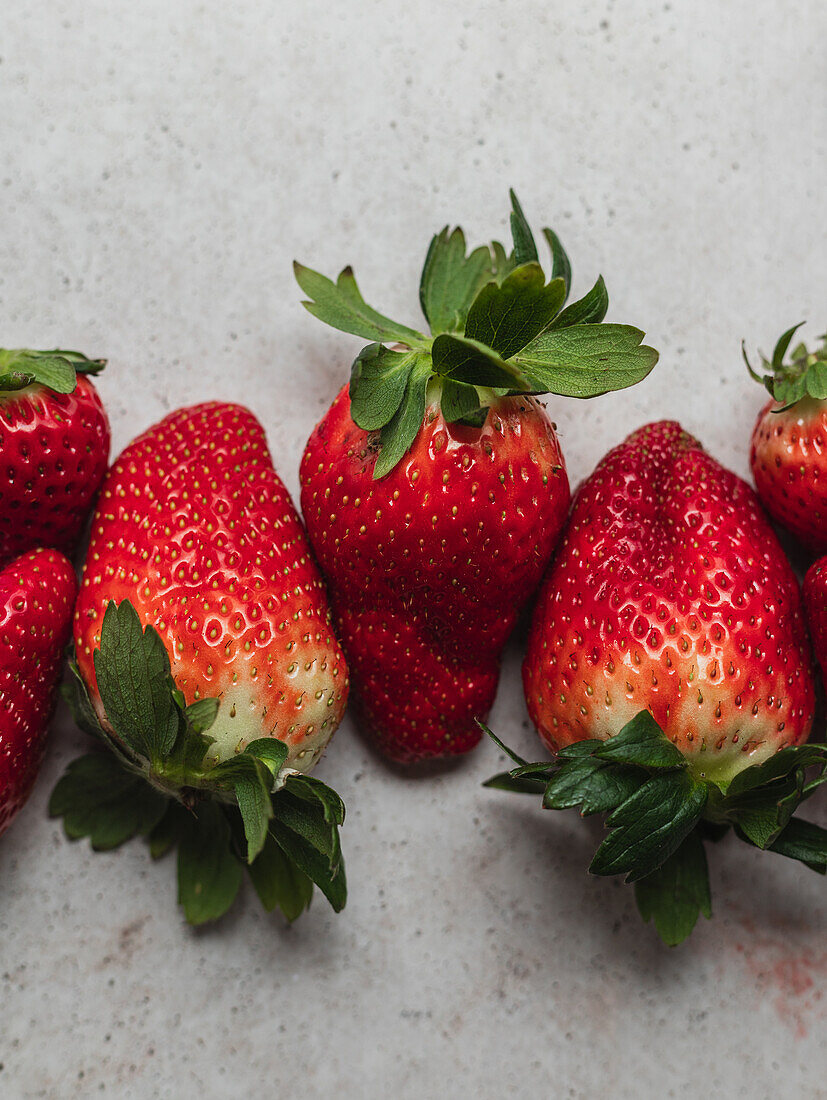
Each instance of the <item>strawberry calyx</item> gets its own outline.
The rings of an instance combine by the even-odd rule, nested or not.
[[[827,830],[794,816],[796,810],[827,778],[827,744],[807,744],[783,749],[767,760],[740,771],[726,786],[692,776],[686,757],[670,742],[648,710],[640,712],[610,740],[584,740],[562,748],[553,761],[531,763],[522,759],[480,723],[482,728],[517,766],[486,781],[486,787],[541,795],[543,808],[562,810],[580,806],[581,816],[604,813],[609,832],[594,856],[588,871],[601,876],[624,874],[626,883],[634,883],[637,905],[644,921],[652,920],[663,941],[672,947],[690,936],[700,914],[711,917],[711,901],[705,841],[720,839],[731,828],[740,839],[753,846],[798,860],[820,874],[827,872]]]
[[[41,385],[57,393],[70,394],[76,389],[78,373],[97,375],[106,365],[106,359],[91,360],[80,352],[58,349],[43,351],[36,351],[28,349],[0,349],[0,399],[5,394],[14,393],[31,385]]]
[[[760,374],[752,366],[742,343],[742,353],[746,366],[753,380],[763,385],[779,405],[773,412],[782,412],[808,397],[816,401],[827,401],[827,334],[820,337],[821,344],[811,351],[803,341],[796,345],[785,363],[788,349],[794,335],[804,322],[800,322],[782,334],[775,346],[771,360],[761,353],[761,360],[766,373]]]
[[[109,850],[140,834],[147,839],[153,859],[178,844],[178,898],[188,922],[196,925],[221,917],[235,900],[246,868],[265,909],[279,907],[290,921],[308,907],[316,883],[337,913],[346,903],[346,878],[338,831],[346,812],[338,794],[318,780],[285,767],[288,745],[274,738],[258,738],[229,760],[207,764],[207,753],[214,740],[208,735],[222,705],[219,698],[202,698],[188,706],[172,678],[169,657],[160,636],[152,626],[143,627],[131,602],[109,602],[102,625],[100,648],[94,652],[95,671],[104,717],[99,716],[74,660],[64,694],[80,727],[100,742],[100,749],[74,760],[51,793],[49,815],[62,818],[69,839],[89,837],[94,850]]]
[[[420,282],[420,303],[430,330],[428,334],[399,323],[375,311],[364,301],[351,268],[346,266],[335,282],[296,262],[295,278],[308,298],[303,303],[310,313],[330,326],[371,341],[354,360],[350,383],[351,414],[355,424],[367,431],[380,433],[374,476],[377,480],[389,472],[409,449],[421,425],[428,400],[438,401],[445,420],[480,427],[494,398],[508,395],[549,393],[585,398],[632,386],[646,377],[657,361],[658,352],[642,344],[643,332],[630,326],[603,323],[609,300],[602,276],[584,297],[566,307],[571,281],[571,263],[557,235],[547,227],[543,232],[551,253],[551,276],[548,282],[539,260],[536,243],[516,196],[511,191],[513,248],[509,253],[498,240],[467,253],[463,230],[444,228],[430,242]]]

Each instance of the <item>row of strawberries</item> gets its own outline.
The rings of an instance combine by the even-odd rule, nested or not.
[[[502,650],[524,605],[538,590],[523,675],[529,712],[553,758],[533,764],[509,752],[516,766],[489,785],[542,794],[544,806],[605,813],[609,832],[590,869],[635,881],[638,905],[668,943],[680,942],[710,907],[704,844],[732,828],[743,840],[826,870],[827,833],[792,815],[827,775],[827,748],[809,743],[817,709],[813,665],[798,582],[754,490],[720,465],[676,422],[647,425],[609,453],[572,499],[560,445],[539,394],[591,397],[641,382],[658,360],[638,329],[603,322],[609,300],[601,278],[581,300],[567,304],[572,268],[556,234],[544,229],[553,264],[547,281],[521,208],[512,194],[512,251],[495,242],[468,253],[461,230],[443,231],[430,244],[419,291],[429,335],[391,320],[367,306],[348,267],[335,282],[296,264],[308,310],[330,325],[370,341],[354,362],[351,378],[312,435],[301,463],[301,503],[307,534],[271,461],[261,424],[242,406],[213,403],[176,411],[130,444],[107,473],[109,428],[91,376],[104,365],[73,352],[0,352],[0,517],[0,832],[8,825],[34,782],[74,607],[74,643],[66,694],[78,721],[101,745],[69,766],[49,804],[71,835],[108,849],[140,833],[156,857],[177,845],[179,898],[191,923],[217,918],[231,905],[246,869],[263,903],[294,918],[309,904],[314,882],[338,911],[347,896],[339,833],[345,810],[336,793],[309,774],[343,716],[350,686],[361,726],[388,757],[405,763],[469,751],[479,740],[496,691]],[[788,358],[791,329],[759,378],[773,394],[753,432],[752,469],[765,507],[816,553],[827,551],[827,355],[798,346]],[[827,558],[811,567],[804,588],[817,654],[827,669]],[[68,559],[96,496],[80,591]]]

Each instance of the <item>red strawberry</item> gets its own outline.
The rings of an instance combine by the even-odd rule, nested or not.
[[[798,583],[752,489],[709,456],[676,422],[646,425],[609,453],[578,490],[564,539],[540,591],[523,672],[529,713],[556,759],[532,765],[511,753],[518,767],[489,781],[489,786],[542,793],[544,807],[605,814],[609,831],[589,869],[597,875],[623,874],[635,884],[638,907],[667,943],[678,944],[691,933],[699,914],[712,915],[704,840],[719,839],[730,827],[747,843],[797,859],[817,871],[827,870],[827,831],[792,815],[827,777],[827,745],[805,745],[814,719],[814,688]]]
[[[447,423],[436,401],[427,408],[423,425],[405,459],[380,481],[372,479],[376,448],[367,432],[353,424],[346,387],[310,439],[301,465],[302,507],[320,565],[334,585],[340,635],[359,689],[360,713],[385,754],[400,761],[467,751],[480,739],[474,716],[488,713],[496,690],[501,651],[522,606],[539,581],[565,519],[569,502],[568,480],[556,435],[543,409],[529,397],[495,399],[482,428]]]
[[[77,670],[86,688],[79,701],[80,718],[90,724],[90,702],[103,733],[122,762],[164,794],[195,810],[201,826],[224,853],[240,812],[246,832],[246,854],[257,880],[278,858],[282,879],[285,854],[297,863],[301,891],[281,907],[296,916],[310,876],[317,879],[339,909],[344,902],[337,846],[328,836],[341,817],[341,802],[323,785],[302,777],[317,761],[344,713],[348,682],[346,666],[330,626],[325,591],[296,511],[272,464],[262,427],[249,411],[237,405],[213,403],[176,411],[127,446],[106,477],[95,516],[75,619]],[[325,835],[335,850],[321,871],[305,851],[297,857],[279,831],[279,812],[291,811],[292,836],[309,814],[323,813]],[[73,812],[87,802],[96,777],[90,774],[56,792],[52,812],[63,813],[73,836]],[[238,887],[238,868],[223,895],[206,900],[192,892],[182,897],[190,920],[210,919],[224,911]],[[131,836],[148,814],[150,827],[164,807],[153,790],[154,804],[133,810]],[[237,796],[216,825],[207,794],[227,804],[227,788]],[[97,840],[111,827],[105,811],[95,829],[77,827]],[[271,881],[265,889],[270,906],[281,903]],[[182,839],[178,854],[188,867],[191,853]],[[269,797],[286,782],[287,792]]]
[[[764,359],[764,365],[770,373],[760,376],[747,364],[753,378],[765,385],[772,397],[759,414],[753,431],[750,462],[758,493],[773,519],[790,531],[815,553],[827,552],[827,339],[811,354],[803,343],[794,348],[789,364],[783,360],[797,325],[779,338],[771,361]]]
[[[717,462],[675,421],[646,425],[609,453],[579,490],[563,543],[543,586],[534,617],[524,669],[524,685],[530,714],[545,743],[554,751],[583,738],[610,738],[641,710],[647,708],[699,777],[728,781],[741,770],[807,738],[813,721],[814,694],[798,584],[751,488]]]
[[[106,469],[110,442],[109,423],[97,390],[87,375],[101,371],[106,361],[87,359],[79,353],[64,351],[0,351],[0,509],[6,521],[0,531],[0,564],[32,548],[47,545],[71,554]]]
[[[385,755],[402,762],[467,752],[481,734],[473,719],[486,716],[495,695],[502,649],[521,608],[534,590],[557,540],[568,509],[570,488],[553,424],[529,393],[549,392],[588,397],[640,381],[655,364],[657,353],[640,345],[643,333],[627,327],[601,324],[609,301],[601,278],[587,297],[563,309],[570,281],[570,264],[555,235],[546,229],[553,260],[551,281],[546,283],[532,235],[513,195],[514,250],[508,257],[498,242],[467,255],[462,230],[444,231],[430,243],[419,296],[431,329],[430,337],[384,317],[365,305],[349,268],[334,283],[298,264],[295,270],[311,313],[335,327],[373,341],[355,360],[349,390],[342,390],[310,439],[301,464],[302,506],[313,547],[330,584],[339,633],[347,653],[363,724]]]
[[[26,800],[32,788],[43,756],[47,727],[53,709],[56,683],[59,677],[64,648],[69,637],[76,590],[76,579],[71,564],[57,551],[38,549],[26,553],[0,570],[0,835],[4,832]]]
[[[823,557],[812,565],[805,576],[803,588],[804,600],[816,658],[821,668],[827,692],[827,557]]]

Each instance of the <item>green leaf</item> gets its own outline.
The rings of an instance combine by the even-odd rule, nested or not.
[[[475,719],[476,723],[481,730],[485,734],[508,756],[520,767],[527,766],[529,762],[524,759],[511,749],[488,727],[479,719]]]
[[[643,710],[627,723],[617,735],[602,742],[594,751],[594,755],[603,760],[649,768],[685,768],[687,762],[685,757],[665,735],[649,711]]]
[[[598,324],[602,322],[608,309],[609,302],[608,295],[603,278],[599,276],[594,286],[583,298],[571,304],[556,317],[551,326],[554,330],[576,325],[587,324]]]
[[[657,870],[635,882],[635,895],[639,911],[644,921],[654,920],[655,927],[662,940],[669,946],[676,946],[685,940],[692,932],[701,913],[709,920],[711,916],[711,900],[707,860],[703,842],[695,829]]]
[[[343,801],[336,791],[315,777],[310,775],[296,774],[287,777],[286,787],[289,792],[308,801],[314,801],[322,807],[324,819],[329,825],[340,826],[344,824],[346,809]],[[335,845],[339,844],[336,838]]]
[[[187,724],[198,734],[202,734],[211,728],[217,717],[220,706],[220,699],[212,697],[207,697],[198,700],[186,707],[184,713]]]
[[[157,860],[166,854],[178,841],[189,824],[191,819],[191,815],[180,802],[169,798],[166,810],[147,837],[151,858]]]
[[[491,253],[487,247],[478,247],[467,257],[465,236],[459,227],[451,232],[447,226],[440,233],[433,237],[424,264],[420,286],[420,302],[433,334],[461,330],[468,310],[482,286],[493,277]]]
[[[643,333],[631,326],[604,324],[597,325],[577,325],[562,329],[553,329],[540,335],[510,361],[524,376],[533,392],[585,398],[628,387],[644,379],[657,362],[658,353],[652,348],[641,344]]]
[[[69,839],[89,837],[94,850],[107,850],[117,847],[137,834],[146,835],[155,827],[165,812],[168,800],[139,776],[125,770],[111,754],[97,751],[72,761],[52,792],[49,804],[49,816],[63,818],[64,828]]]
[[[550,249],[552,260],[552,269],[551,273],[552,281],[560,277],[565,285],[564,303],[569,294],[572,280],[572,270],[569,258],[557,234],[551,228],[543,228],[543,233]]]
[[[767,850],[798,860],[820,873],[824,873],[827,868],[827,830],[805,820],[794,817]]]
[[[498,283],[503,281],[512,270],[517,266],[514,252],[507,254],[502,244],[497,241],[493,241],[490,246],[494,264],[494,274]]]
[[[76,662],[73,658],[68,661],[67,667],[70,676],[61,684],[61,693],[64,699],[68,704],[74,720],[83,732],[99,740],[103,739],[104,734],[84,681],[81,676]]]
[[[107,718],[118,736],[132,748],[154,762],[162,760],[174,746],[179,731],[180,715],[169,688],[170,670],[169,658],[161,638],[153,627],[148,626],[143,631],[136,611],[130,602],[125,600],[118,605],[110,601],[105,612],[101,634],[101,648],[93,654],[98,687]]]
[[[465,327],[465,336],[496,351],[502,358],[507,359],[523,348],[550,324],[562,306],[565,298],[565,285],[562,279],[553,280],[546,285],[544,272],[538,263],[530,263],[514,269],[501,284],[490,282],[481,289],[470,308]]]
[[[244,750],[244,754],[252,756],[261,761],[267,768],[273,778],[278,775],[285,763],[289,754],[288,746],[277,738],[268,737],[257,739],[249,743]]]
[[[248,868],[248,872],[264,908],[271,913],[277,906],[291,923],[309,907],[313,892],[313,882],[286,855],[272,835],[268,834],[261,853]]]
[[[624,802],[649,779],[647,771],[621,764],[610,764],[593,756],[567,762],[549,782],[543,797],[543,807],[549,809],[565,809],[580,805],[583,816],[612,811]]]
[[[365,302],[358,288],[352,269],[348,267],[342,270],[335,284],[327,278],[296,262],[294,266],[295,277],[300,287],[310,300],[302,303],[306,309],[320,320],[334,328],[376,342],[398,341],[413,346],[427,346],[427,340],[423,334],[389,319],[371,308]]]
[[[474,386],[502,387],[521,390],[528,388],[525,379],[513,362],[507,362],[492,349],[465,336],[442,334],[435,338],[432,350],[433,365],[436,372],[443,377]]]
[[[467,418],[479,411],[487,413],[488,409],[481,409],[479,394],[475,387],[446,378],[443,383],[440,405],[443,416],[447,423],[453,423]]]
[[[234,792],[243,823],[247,848],[247,861],[252,862],[262,849],[272,813],[270,794],[272,783],[272,775],[267,765],[253,755],[242,753],[229,760],[219,764],[208,772],[208,783],[222,789],[230,789]]]
[[[512,207],[510,221],[512,236],[514,243],[514,257],[516,266],[539,261],[535,240],[513,189],[509,191]]]
[[[785,777],[795,770],[816,766],[823,768],[827,767],[827,745],[815,744],[805,744],[800,746],[784,748],[762,763],[750,766],[736,775],[727,788],[727,798],[731,799],[743,793],[768,784]]]
[[[94,362],[76,352],[52,351],[35,351],[27,349],[0,350],[0,392],[14,391],[33,384],[42,385],[57,393],[66,394],[74,392],[77,382],[75,369],[81,369],[83,364],[87,364],[87,371],[96,373],[106,364],[103,360]]]
[[[178,902],[183,906],[187,923],[197,925],[220,918],[233,903],[240,887],[243,871],[241,863],[232,850],[230,826],[221,807],[213,801],[205,800],[197,806],[197,815],[189,821],[180,839],[178,847]]]
[[[771,364],[772,367],[777,370],[783,366],[783,361],[794,334],[802,327],[805,322],[799,322],[784,332],[777,342],[774,349]]]
[[[516,777],[507,772],[493,776],[482,784],[484,787],[518,793],[538,794],[542,795],[546,788],[546,780],[530,777]]]
[[[607,823],[611,831],[598,850],[590,867],[591,872],[599,875],[626,874],[629,882],[646,876],[668,859],[699,821],[707,800],[707,786],[692,779],[686,771],[671,771],[652,777],[608,817]]]
[[[374,342],[363,349],[353,364],[350,383],[351,415],[355,423],[366,431],[378,430],[390,421],[399,408],[412,370],[420,358],[420,353],[392,351]]]
[[[294,784],[294,780],[301,777],[290,777],[283,789],[272,796],[273,810],[270,832],[288,857],[317,884],[337,912],[344,907],[346,899],[346,882],[336,820],[329,817],[333,811],[330,805],[316,797],[308,798],[307,784]]]
[[[430,367],[426,360],[422,363],[418,363],[410,373],[402,403],[390,422],[381,429],[380,442],[380,450],[374,466],[373,478],[377,480],[393,469],[411,447],[422,425],[425,413],[427,385],[430,375]]]

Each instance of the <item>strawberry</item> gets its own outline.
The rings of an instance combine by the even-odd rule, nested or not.
[[[109,422],[97,391],[89,376],[97,373],[105,366],[105,360],[90,360],[77,352],[59,351],[0,350],[0,511],[6,521],[0,530],[0,564],[37,546],[50,546],[71,554],[106,470],[110,441]]]
[[[301,463],[301,501],[311,543],[330,585],[339,636],[347,653],[362,723],[383,754],[402,763],[467,752],[481,735],[474,719],[487,715],[495,694],[502,650],[520,611],[538,583],[560,533],[570,502],[568,478],[554,426],[532,395],[543,392],[589,397],[638,382],[652,369],[658,353],[641,345],[640,330],[602,323],[609,301],[601,278],[582,300],[564,308],[572,269],[556,235],[544,230],[552,255],[552,278],[546,282],[531,232],[512,193],[514,250],[508,255],[498,242],[467,254],[463,231],[443,229],[431,242],[421,280],[420,300],[431,329],[429,336],[381,316],[364,303],[349,267],[333,282],[298,264],[295,272],[311,313],[334,327],[372,341],[356,358],[350,379],[311,436]]]
[[[244,860],[267,908],[278,904],[291,919],[307,905],[314,879],[338,910],[344,903],[344,874],[337,832],[344,810],[335,792],[308,776],[343,715],[347,693],[347,669],[330,626],[325,592],[295,509],[273,467],[261,424],[241,406],[213,403],[175,411],[128,446],[107,475],[95,515],[75,618],[75,708],[80,723],[105,740],[114,755],[94,754],[75,763],[53,793],[52,812],[64,816],[69,836],[90,835],[94,847],[109,847],[139,832],[148,835],[153,855],[179,840],[179,898],[193,924],[220,916],[236,896]]]
[[[804,579],[803,592],[805,605],[816,658],[821,668],[827,693],[827,557],[823,557],[811,565]]]
[[[526,767],[526,761],[491,785],[542,790],[546,808],[581,806],[584,813],[606,812],[611,830],[590,868],[596,874],[624,873],[637,884],[638,905],[668,942],[676,943],[690,933],[700,912],[710,915],[709,890],[703,839],[733,827],[741,838],[823,869],[827,863],[827,833],[790,816],[827,774],[827,746],[805,746],[814,718],[814,684],[798,583],[751,487],[712,459],[678,423],[662,422],[643,427],[608,454],[579,489],[561,546],[543,584],[534,615],[523,672],[529,714],[556,760]]]
[[[65,646],[69,637],[77,586],[73,567],[61,554],[52,550],[38,549],[27,552],[0,570],[0,835],[7,828],[28,797],[41,763]]]
[[[771,360],[762,359],[768,373],[759,375],[744,357],[751,375],[767,388],[772,397],[759,413],[752,435],[750,461],[758,493],[773,519],[791,532],[816,554],[827,552],[827,336],[815,351],[809,353],[803,342],[793,350],[788,364],[783,360],[798,325],[785,332],[777,343]]]

